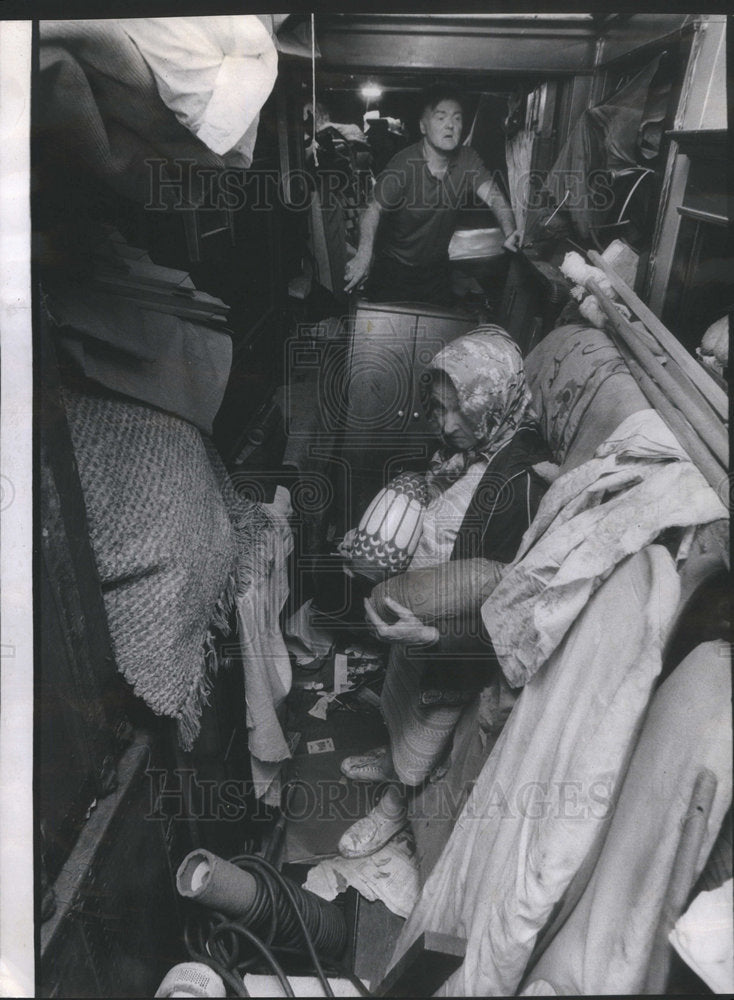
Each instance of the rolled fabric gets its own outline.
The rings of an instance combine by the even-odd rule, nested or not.
[[[364,575],[374,577],[375,572],[400,573],[408,567],[420,539],[428,491],[425,478],[421,475],[406,473],[395,478],[376,495],[365,512],[355,533],[351,550],[351,569]]]
[[[390,578],[378,584],[372,591],[371,602],[377,613],[384,621],[393,622],[397,618],[384,601],[387,597],[408,608],[425,624],[432,624],[476,613],[500,580],[504,564],[491,560],[475,558],[464,560],[456,560],[435,566],[409,571]]]
[[[725,315],[717,320],[708,327],[703,336],[700,346],[695,353],[704,365],[714,368],[721,376],[728,366],[729,354],[729,316]]]

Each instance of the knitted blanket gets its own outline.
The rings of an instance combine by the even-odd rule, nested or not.
[[[228,635],[235,598],[260,573],[264,538],[271,521],[260,505],[237,496],[212,445],[189,423],[136,402],[62,390],[84,496],[91,544],[95,555],[118,669],[155,714],[176,718],[181,748],[190,749],[199,733],[201,712],[214,677],[213,629]]]

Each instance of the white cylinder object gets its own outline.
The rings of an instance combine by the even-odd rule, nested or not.
[[[155,994],[155,998],[184,997],[226,997],[226,991],[223,981],[219,975],[203,963],[188,962],[179,964],[171,968],[164,978]]]

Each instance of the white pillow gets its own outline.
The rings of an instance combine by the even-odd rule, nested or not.
[[[244,139],[244,149],[238,150],[249,166],[260,109],[272,90],[277,74],[278,57],[270,32],[256,15],[218,16],[122,19],[118,22],[137,45],[153,73],[161,98],[183,124],[215,153],[222,155],[231,151]]]

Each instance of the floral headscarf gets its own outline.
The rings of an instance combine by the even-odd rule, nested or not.
[[[535,419],[530,407],[531,397],[526,384],[523,362],[519,347],[504,330],[494,325],[486,325],[456,339],[439,352],[428,365],[428,370],[445,372],[457,392],[459,409],[477,437],[477,443],[469,450],[458,453],[442,446],[431,459],[429,478],[453,481],[463,475],[469,465],[483,458],[489,459],[512,438],[521,425]]]

